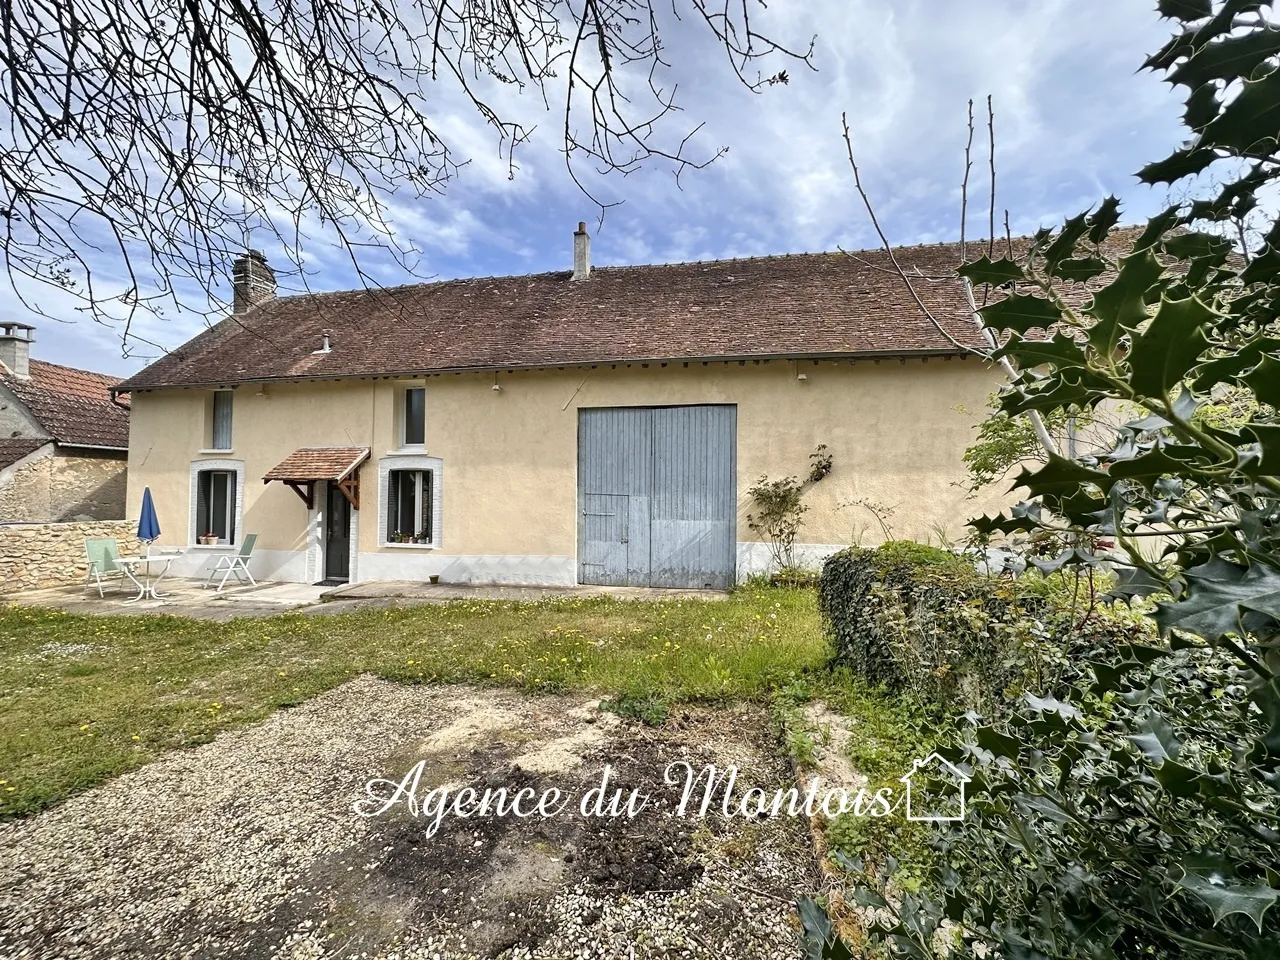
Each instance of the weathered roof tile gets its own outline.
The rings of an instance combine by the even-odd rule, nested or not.
[[[0,369],[0,379],[31,412],[51,438],[64,445],[128,449],[129,412],[111,401],[111,391],[119,382],[117,378],[33,359],[29,363],[29,378],[20,378]]]

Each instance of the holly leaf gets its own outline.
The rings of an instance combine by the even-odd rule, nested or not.
[[[976,732],[976,741],[978,746],[998,757],[1015,759],[1019,756],[1020,741],[1016,738],[1002,733],[992,726],[980,727]]]
[[[978,260],[963,265],[956,271],[959,275],[975,284],[985,284],[997,286],[1012,282],[1022,282],[1027,279],[1021,266],[1006,256],[994,262],[985,254]]]
[[[1062,228],[1052,242],[1044,250],[1043,257],[1047,271],[1050,275],[1057,275],[1055,271],[1060,262],[1072,256],[1079,241],[1088,230],[1087,211],[1066,220]]]
[[[1246,79],[1238,95],[1227,103],[1218,117],[1204,128],[1199,142],[1205,145],[1202,149],[1213,147],[1227,148],[1242,153],[1274,150],[1280,133],[1280,70],[1274,70],[1257,80]]]
[[[829,952],[829,946],[834,942],[838,942],[838,937],[826,912],[820,904],[811,897],[801,897],[797,903],[797,910],[800,917],[805,960],[826,960],[837,955]]]
[[[1221,237],[1199,232],[1188,232],[1168,236],[1161,245],[1169,255],[1181,260],[1208,260],[1215,265],[1225,262],[1232,249],[1230,242]]]
[[[1112,478],[1137,480],[1145,486],[1152,487],[1155,480],[1165,475],[1177,475],[1187,468],[1185,462],[1172,458],[1162,447],[1157,447],[1131,459],[1117,461],[1109,468],[1108,473]]]
[[[1126,598],[1146,596],[1168,590],[1167,584],[1156,578],[1146,571],[1139,568],[1120,568],[1116,573],[1116,581],[1111,593],[1117,597]]]
[[[1243,884],[1217,873],[1203,875],[1188,872],[1176,885],[1209,906],[1216,924],[1232,914],[1242,914],[1254,921],[1260,934],[1265,912],[1280,899],[1280,891],[1261,883]]]
[[[1112,195],[1104,199],[1095,212],[1088,219],[1090,227],[1089,240],[1096,245],[1101,244],[1111,230],[1119,220],[1119,209],[1120,203],[1117,197]]]
[[[1260,29],[1254,29],[1236,36],[1230,36],[1202,46],[1173,70],[1167,78],[1170,83],[1184,86],[1195,91],[1214,80],[1226,80],[1249,77],[1255,68],[1280,52],[1280,29],[1264,24]]]
[[[1086,467],[1074,460],[1050,452],[1047,464],[1037,470],[1032,471],[1024,467],[1017,477],[1011,490],[1025,487],[1033,498],[1047,495],[1060,496],[1069,495],[1085,484],[1094,484],[1105,490],[1109,490],[1113,482],[1109,474]]]
[[[1177,739],[1171,726],[1158,712],[1150,711],[1144,717],[1139,727],[1141,733],[1128,735],[1129,739],[1151,760],[1162,763],[1168,760],[1176,760],[1182,745]]]
[[[1258,365],[1242,378],[1252,389],[1258,399],[1276,409],[1280,409],[1280,361],[1269,355],[1264,355]]]
[[[1159,0],[1157,7],[1160,17],[1175,19],[1185,22],[1193,21],[1209,17],[1212,12],[1210,0]]]
[[[1136,173],[1140,181],[1148,184],[1173,183],[1184,178],[1201,172],[1217,159],[1217,155],[1212,149],[1197,147],[1180,149],[1164,159],[1147,164]]]
[[[979,311],[986,326],[998,330],[1013,330],[1025,335],[1029,330],[1038,328],[1047,330],[1062,319],[1060,312],[1053,303],[1042,297],[1023,294],[1013,294],[983,308]]]
[[[1237,580],[1209,579],[1187,573],[1187,596],[1181,601],[1159,604],[1153,617],[1163,630],[1177,628],[1197,635],[1212,643],[1226,634],[1240,631],[1240,618],[1245,611],[1255,611],[1271,617],[1280,617],[1280,572],[1264,564],[1255,564]]]
[[[1106,264],[1100,258],[1090,256],[1064,260],[1048,271],[1052,275],[1070,281],[1083,283],[1103,273],[1106,269]]]
[[[1199,772],[1173,760],[1165,760],[1154,773],[1154,777],[1169,794],[1178,797],[1188,797],[1195,796],[1198,792]]]
[[[1261,362],[1265,351],[1280,351],[1280,339],[1266,336],[1255,339],[1226,355],[1203,362],[1197,368],[1193,388],[1202,393],[1208,393],[1218,382],[1238,380],[1242,373],[1255,367]],[[1263,377],[1263,381],[1268,387],[1275,379]]]
[[[1214,312],[1194,296],[1181,300],[1162,299],[1155,315],[1145,330],[1133,340],[1129,358],[1131,372],[1130,384],[1139,396],[1158,398],[1165,396],[1171,388],[1182,381],[1209,345],[1202,328],[1214,318]]]
[[[1192,130],[1200,130],[1210,122],[1219,114],[1222,103],[1217,94],[1217,86],[1212,83],[1206,83],[1197,89],[1188,97],[1183,117],[1183,124]]]
[[[1242,428],[1244,432],[1252,436],[1259,445],[1261,452],[1261,459],[1260,468],[1268,476],[1280,476],[1280,424],[1266,424],[1250,423]]]
[[[1151,218],[1148,222],[1142,233],[1135,241],[1133,247],[1134,253],[1149,249],[1155,245],[1175,226],[1184,222],[1180,206],[1172,206]]]
[[[1147,316],[1145,294],[1162,277],[1163,269],[1150,249],[1122,258],[1116,278],[1095,294],[1088,311],[1099,320],[1089,331],[1088,340],[1095,349],[1106,356],[1112,355],[1124,328],[1135,329]]]
[[[1047,364],[1056,367],[1083,367],[1086,362],[1085,355],[1076,340],[1059,332],[1050,340],[1022,338],[1018,333],[1011,334],[1007,343],[992,356],[997,359],[1007,356],[1017,361],[1018,365],[1023,368],[1031,368]]]

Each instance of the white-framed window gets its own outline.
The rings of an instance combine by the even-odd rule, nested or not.
[[[189,543],[193,545],[212,545],[235,546],[241,537],[244,484],[244,461],[232,460],[198,460],[191,463],[191,491],[189,533]]]
[[[398,414],[400,447],[413,449],[425,447],[426,412],[425,407],[425,386],[408,386],[399,391],[399,409]]]
[[[379,544],[385,546],[412,546],[436,548],[441,547],[442,462],[439,458],[400,455],[384,458],[379,463],[380,510],[379,515]]]
[[[219,390],[212,393],[209,450],[232,450],[232,425],[233,391],[229,390]]]

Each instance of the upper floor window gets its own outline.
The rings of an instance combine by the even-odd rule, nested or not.
[[[233,392],[229,390],[220,390],[213,393],[212,406],[210,448],[216,450],[232,450],[232,410]]]
[[[402,433],[401,447],[425,446],[425,387],[410,387],[403,390],[403,406],[401,414]]]

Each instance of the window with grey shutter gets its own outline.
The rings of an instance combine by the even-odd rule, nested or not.
[[[388,473],[387,500],[387,543],[405,542],[430,543],[434,540],[433,492],[434,476],[433,471],[415,470],[393,470]]]
[[[213,394],[213,409],[211,447],[216,450],[232,450],[232,404],[233,394],[231,390],[217,391]]]
[[[196,487],[196,536],[214,535],[220,543],[231,544],[235,542],[235,511],[237,478],[235,472],[220,470],[199,471]]]

